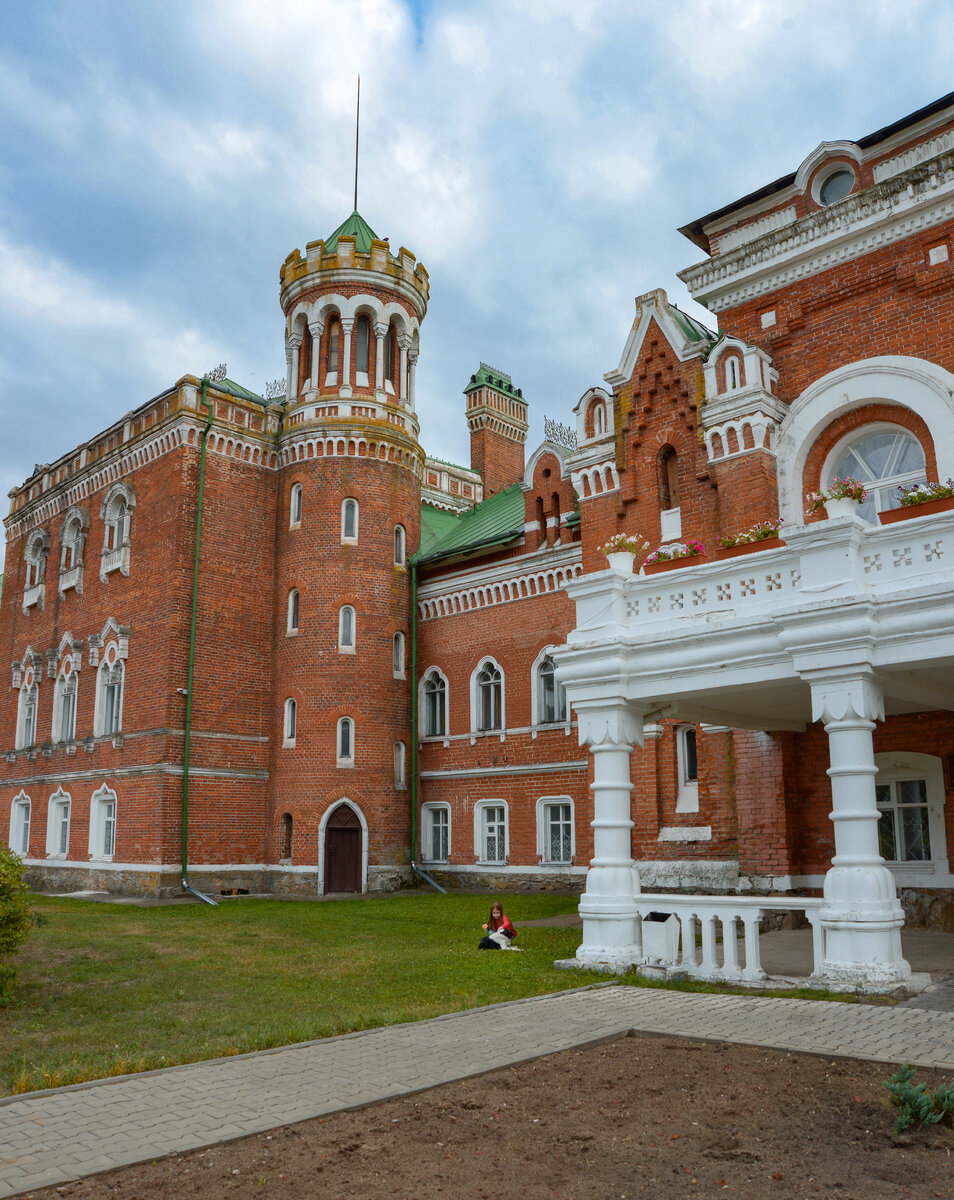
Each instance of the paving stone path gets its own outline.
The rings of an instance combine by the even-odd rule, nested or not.
[[[684,993],[611,985],[596,986],[267,1051],[0,1100],[0,1196],[5,1197],[119,1166],[208,1145],[441,1084],[543,1055],[636,1031],[924,1066],[954,1072],[954,1013],[898,1006],[894,1008],[790,999]]]

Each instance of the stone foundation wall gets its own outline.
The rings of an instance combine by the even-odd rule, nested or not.
[[[954,894],[948,889],[918,889],[902,888],[899,897],[905,916],[906,927],[917,929],[934,929],[949,933],[954,933]]]

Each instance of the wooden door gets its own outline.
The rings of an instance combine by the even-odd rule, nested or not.
[[[325,837],[324,889],[326,893],[335,892],[361,892],[361,842],[362,832],[359,819],[351,807],[343,804],[338,806],[330,816],[326,826]]]

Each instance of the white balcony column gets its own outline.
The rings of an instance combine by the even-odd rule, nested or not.
[[[635,745],[643,745],[643,714],[619,695],[603,699],[573,702],[579,718],[579,742],[588,744],[594,761],[594,782],[590,785],[594,799],[594,851],[579,908],[583,921],[583,940],[575,958],[582,964],[603,966],[622,971],[641,959],[641,927],[635,898],[640,889],[638,872],[631,856],[631,790],[630,756]]]
[[[877,720],[884,720],[883,690],[871,670],[853,668],[849,672],[811,678],[813,719],[823,722],[829,741],[831,791],[835,852],[824,882],[824,903],[818,914],[824,933],[825,949],[822,976],[862,986],[904,983],[912,973],[902,954],[900,933],[904,920],[893,877],[880,856],[872,731]]]
[[[302,339],[300,335],[294,334],[288,337],[286,343],[286,359],[288,366],[287,395],[289,402],[298,398],[298,372],[299,352]]]
[[[419,355],[419,351],[412,348],[408,350],[408,362],[407,403],[412,412],[415,411],[415,381],[416,365]]]
[[[340,323],[343,339],[342,371],[339,377],[341,381],[338,390],[340,396],[349,397],[353,394],[350,383],[351,373],[351,347],[354,318],[341,318]]]
[[[400,359],[400,370],[399,397],[402,402],[406,402],[407,398],[407,383],[408,353],[410,344],[409,339],[405,336],[399,337]]]
[[[376,392],[380,394],[379,398],[383,398],[385,390],[384,378],[385,356],[385,340],[389,327],[387,323],[376,322],[373,327],[376,340],[376,357],[375,386]]]
[[[317,391],[319,384],[320,350],[324,324],[321,320],[309,322],[308,328],[312,338],[311,370],[309,386],[312,391]]]

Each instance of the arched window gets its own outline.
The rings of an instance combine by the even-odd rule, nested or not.
[[[446,733],[446,711],[447,689],[446,681],[437,668],[433,668],[424,676],[424,737],[444,737]]]
[[[740,364],[737,355],[728,355],[725,361],[725,369],[726,391],[735,390],[740,387]]]
[[[666,510],[680,507],[678,467],[678,457],[675,450],[672,446],[665,446],[660,454],[660,509]]]
[[[367,386],[369,382],[369,357],[370,335],[370,322],[368,317],[362,314],[358,316],[355,327],[355,345],[356,383],[363,386]]]
[[[83,516],[77,511],[65,519],[61,535],[60,564],[60,591],[76,586],[78,570],[83,566],[86,529]]]
[[[291,862],[293,854],[293,819],[290,813],[286,812],[280,817],[279,840],[279,861],[284,862]]]
[[[293,698],[287,698],[284,707],[284,721],[283,740],[285,745],[295,745],[297,734],[297,701]]]
[[[593,404],[591,411],[592,417],[593,437],[601,437],[606,431],[606,417],[605,406],[602,401],[598,401]]]
[[[356,543],[358,539],[358,530],[359,508],[357,500],[347,497],[342,503],[341,518],[341,541],[349,543]]]
[[[312,369],[313,337],[306,323],[301,330],[302,341],[299,351],[298,365],[299,369],[298,388],[298,396],[310,385]]]
[[[38,700],[38,686],[31,672],[27,674],[19,691],[17,732],[16,745],[17,749],[26,749],[36,744]]]
[[[394,785],[396,789],[404,789],[406,786],[406,748],[403,742],[399,741],[395,743],[393,753],[393,771]]]
[[[340,319],[336,316],[332,316],[328,325],[325,384],[333,384],[337,382],[339,366],[339,351],[341,327]]]
[[[356,645],[356,621],[354,607],[346,605],[339,610],[339,652],[354,653]]]
[[[386,390],[393,394],[396,389],[396,378],[399,359],[397,347],[397,332],[394,325],[390,323],[385,338],[385,363],[384,370]]]
[[[105,497],[101,509],[101,516],[104,522],[104,540],[101,554],[100,577],[104,583],[111,572],[118,570],[124,575],[128,575],[131,537],[131,514],[135,506],[135,496],[130,486],[123,481],[114,485]]]
[[[299,589],[291,588],[288,594],[287,611],[287,634],[292,635],[297,634],[299,629]]]
[[[401,524],[394,527],[394,564],[397,566],[404,566],[406,561],[406,535],[404,527]]]
[[[303,507],[302,498],[302,487],[301,483],[296,483],[292,485],[290,496],[289,517],[290,527],[295,527],[301,524]]]
[[[71,797],[60,786],[54,795],[50,796],[48,805],[46,851],[47,856],[64,858],[68,856],[71,806]]]
[[[120,495],[115,498],[107,514],[105,549],[110,551],[120,549],[125,540],[127,526],[128,512],[125,498]]]
[[[104,785],[92,794],[90,808],[89,841],[89,854],[91,859],[112,859],[116,846],[117,816],[117,794]]]
[[[337,766],[354,766],[354,721],[349,717],[343,717],[338,720],[337,731]]]
[[[874,522],[877,512],[900,506],[899,486],[909,486],[925,480],[925,456],[920,443],[914,435],[897,425],[867,426],[838,446],[830,457],[823,472],[822,487],[829,487],[835,478],[853,477],[864,483],[869,493],[867,499],[859,508],[859,516]]]
[[[21,790],[14,799],[11,808],[9,847],[15,853],[23,857],[27,856],[29,852],[31,816],[31,799]]]
[[[405,635],[401,632],[396,632],[393,637],[392,653],[393,663],[393,676],[396,678],[404,678],[405,674]]]
[[[476,675],[476,728],[480,731],[490,731],[503,729],[503,677],[501,669],[492,661],[486,661]]]
[[[124,662],[118,658],[115,645],[111,645],[97,673],[96,711],[94,725],[94,731],[97,736],[109,736],[119,733],[121,729],[124,671]]]
[[[566,693],[563,685],[557,681],[555,673],[555,664],[552,656],[548,655],[542,659],[537,669],[538,718],[539,724],[552,724],[566,721]]]
[[[76,700],[77,676],[72,670],[72,663],[68,658],[57,678],[54,689],[53,720],[52,738],[54,742],[68,742],[75,739]]]
[[[27,539],[24,556],[26,566],[24,582],[23,611],[25,612],[33,605],[38,604],[42,608],[44,604],[45,582],[45,573],[49,547],[49,534],[43,530],[35,530]]]

